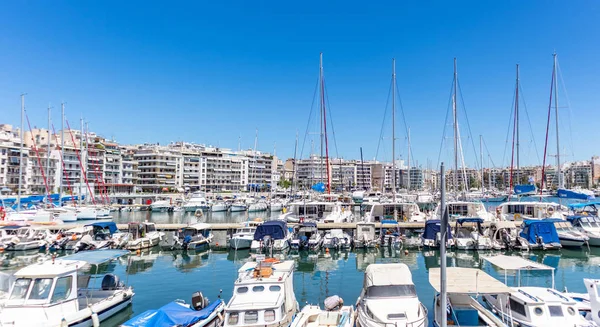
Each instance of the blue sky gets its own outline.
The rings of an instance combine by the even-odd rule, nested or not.
[[[596,1],[388,1],[304,1],[300,2],[234,1],[164,2],[150,1],[21,1],[2,3],[0,13],[0,122],[19,125],[20,93],[27,92],[26,105],[33,124],[45,127],[48,102],[55,107],[54,121],[58,121],[59,102],[67,101],[67,117],[74,125],[81,115],[90,122],[90,129],[123,143],[190,141],[237,149],[239,136],[243,148],[253,147],[255,130],[259,131],[258,145],[261,150],[272,151],[276,142],[278,156],[292,157],[296,132],[305,134],[318,74],[319,51],[324,53],[324,68],[337,150],[331,145],[329,154],[358,159],[361,146],[366,160],[375,157],[389,90],[392,58],[397,60],[398,86],[413,147],[413,158],[421,166],[451,160],[451,147],[444,146],[439,156],[452,80],[452,60],[458,58],[459,79],[472,136],[477,139],[482,134],[496,166],[509,163],[505,147],[515,81],[515,63],[521,64],[521,84],[532,127],[531,131],[525,120],[521,126],[523,163],[537,164],[543,147],[553,51],[557,51],[565,88],[560,87],[561,151],[567,154],[563,160],[586,159],[598,152],[598,115],[600,68],[598,58],[600,27],[600,3]],[[476,160],[462,112],[461,125],[466,164],[474,166]],[[391,159],[389,111],[378,159]],[[406,133],[402,119],[397,119],[398,156],[406,156]],[[533,150],[531,135],[535,135],[539,156]],[[305,157],[310,150],[309,140],[302,151]]]

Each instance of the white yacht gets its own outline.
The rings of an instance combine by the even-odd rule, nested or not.
[[[54,216],[48,211],[40,209],[28,209],[26,210],[22,210],[18,212],[13,210],[6,210],[6,216],[5,220],[10,221],[38,222],[50,222],[55,221]]]
[[[229,209],[229,205],[226,202],[222,201],[216,201],[218,202],[214,202],[211,206],[211,212],[224,212],[228,210]]]
[[[269,210],[272,212],[278,212],[283,210],[284,205],[282,201],[278,199],[272,199],[269,203]]]
[[[159,200],[151,203],[150,206],[152,212],[165,212],[169,210],[172,206],[171,201],[167,200]]]
[[[154,223],[148,222],[144,222],[140,223],[136,222],[130,222],[128,225],[128,232],[130,235],[129,240],[124,248],[131,250],[136,250],[140,249],[149,248],[157,245],[164,236],[164,233],[157,231]]]
[[[203,193],[199,192],[194,192],[188,200],[183,204],[183,208],[185,212],[196,212],[196,210],[198,210],[207,211],[209,208],[209,204]]]
[[[441,308],[440,294],[440,268],[429,268],[429,281],[437,293],[434,299],[434,318],[433,325],[436,327],[442,326],[442,319],[446,319],[447,325],[466,326],[473,327],[477,326],[500,327],[507,327],[508,325],[480,303],[477,298],[481,295],[486,294],[498,295],[499,294],[509,294],[512,290],[501,282],[495,279],[482,270],[474,268],[447,267],[446,274],[447,308]]]
[[[346,233],[341,229],[330,229],[325,235],[323,241],[323,246],[324,248],[340,250],[341,249],[350,249],[352,246],[352,237],[347,233]]]
[[[581,247],[589,242],[589,237],[582,232],[574,228],[571,222],[564,220],[556,219],[552,219],[555,227],[562,247]]]
[[[232,203],[229,208],[231,212],[242,212],[247,210],[248,208],[247,204],[245,202],[241,201],[236,201]]]
[[[60,207],[52,207],[54,208],[49,208],[45,210],[49,212],[55,217],[53,218],[58,219],[64,222],[73,222],[77,221],[77,213],[71,210],[68,210],[64,208]]]
[[[293,281],[294,261],[287,261],[279,262],[275,260],[266,259],[270,262],[246,262],[238,271],[238,277],[234,284],[233,294],[225,309],[224,327],[248,327],[252,326],[271,327],[288,326],[299,308],[293,289]]]
[[[257,251],[266,250],[281,251],[289,249],[293,234],[289,232],[286,222],[276,220],[274,221],[268,221],[257,227],[251,246],[251,250]]]
[[[246,222],[242,227],[238,228],[229,240],[229,247],[235,250],[242,249],[247,249],[251,248],[252,242],[254,240],[254,236],[256,229],[258,225],[262,224],[262,222]]]
[[[264,200],[252,201],[254,200],[249,200],[247,203],[248,207],[248,209],[247,207],[248,212],[256,212],[267,211],[268,207],[268,205]]]
[[[114,315],[131,304],[134,293],[131,287],[126,287],[114,274],[107,274],[103,276],[100,282],[91,281],[91,275],[80,275],[79,272],[86,263],[97,265],[130,253],[122,250],[105,250],[77,254],[28,266],[15,273],[15,281],[11,289],[9,297],[3,305],[0,321],[0,326],[75,326],[79,327],[88,326],[99,326],[101,322]]]
[[[369,222],[360,222],[356,224],[356,232],[354,240],[354,244],[355,248],[373,248],[379,246],[379,240],[376,236],[375,223]]]
[[[325,299],[325,310],[315,305],[306,305],[296,316],[289,327],[354,327],[354,310],[353,306],[343,306],[343,300],[337,296],[333,296]]]
[[[172,245],[170,249],[197,250],[202,250],[209,249],[211,243],[214,237],[212,233],[212,227],[210,224],[202,223],[198,223],[182,228],[181,232],[179,232],[178,237]],[[161,244],[164,249],[165,246]]]
[[[490,250],[493,246],[491,238],[484,233],[482,226],[483,220],[480,218],[459,218],[455,220],[455,226],[453,234],[454,242],[455,247],[459,250]]]
[[[312,222],[305,222],[296,226],[295,234],[291,242],[291,248],[297,250],[305,250],[318,251],[323,243],[323,238],[322,234],[318,229],[316,223]]]
[[[334,206],[332,211],[323,218],[323,222],[328,223],[337,223],[352,222],[353,218],[352,207],[353,206],[339,202]]]
[[[511,249],[514,247],[518,238],[518,230],[514,222],[510,221],[498,221],[496,222],[492,222],[487,230],[486,229],[487,235],[491,240],[492,244],[492,249],[496,250]]]
[[[502,203],[496,208],[500,220],[504,220],[517,221],[527,219],[542,219],[549,218],[564,219],[567,209],[559,204],[551,202],[529,202],[511,201]]]
[[[425,214],[421,212],[417,204],[409,202],[404,202],[400,203],[370,203],[365,205],[365,215],[364,220],[370,222],[380,222],[383,220],[394,220],[400,222],[424,222],[427,218]],[[394,218],[394,212],[396,212],[396,216]]]
[[[517,256],[498,255],[482,258],[503,271],[515,271],[519,277],[518,282],[519,287],[511,287],[510,293],[504,294],[484,294],[483,298],[494,313],[504,320],[510,322],[515,326],[541,327],[550,326],[564,326],[591,327],[596,325],[580,315],[577,309],[577,302],[554,289],[554,268]],[[552,287],[521,287],[522,271],[535,271],[538,270],[552,271]],[[505,272],[505,285],[508,278]]]
[[[570,216],[566,218],[572,223],[575,228],[584,233],[588,237],[588,241],[590,246],[600,246],[600,218],[596,216]]]
[[[313,221],[321,221],[334,210],[336,204],[335,202],[313,201],[302,201],[298,202],[293,202],[289,204],[289,210],[285,210],[279,217],[278,219],[288,222]]]
[[[9,251],[24,251],[38,249],[44,247],[48,244],[48,240],[52,236],[48,230],[40,230],[30,227],[24,226],[16,229],[16,231],[12,237],[6,240],[0,245],[4,250]]]
[[[479,201],[450,201],[445,203],[448,210],[449,218],[449,222],[453,221],[458,218],[481,218],[486,222],[490,222],[496,220],[496,217],[492,213],[488,213],[483,203]],[[440,205],[439,203],[432,217],[441,217],[440,210]]]
[[[356,327],[404,326],[428,327],[427,309],[418,299],[415,286],[412,279],[412,273],[406,264],[400,263],[393,264],[371,264],[366,268],[364,277],[363,288],[356,305]]]

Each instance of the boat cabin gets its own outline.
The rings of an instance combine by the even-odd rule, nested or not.
[[[336,204],[335,202],[295,202],[290,204],[289,213],[296,216],[300,219],[309,220],[315,220],[323,218],[333,211]]]
[[[118,228],[114,222],[96,222],[83,227],[91,227],[91,236],[96,240],[107,240],[111,238],[113,234],[118,233]]]
[[[383,220],[410,221],[412,216],[420,214],[420,210],[417,204],[408,202],[406,203],[371,203],[364,205],[365,215],[365,221],[375,222],[379,222]],[[396,212],[396,216],[394,216],[394,212]]]
[[[133,239],[144,238],[148,233],[152,232],[156,232],[156,227],[154,223],[148,222],[141,222],[143,223],[135,222],[130,222],[128,225],[128,231],[132,236]]]
[[[227,305],[225,311],[225,321],[224,326],[271,326],[289,325],[292,315],[299,309],[293,290],[293,279],[294,261],[277,261],[263,262],[247,262],[238,271],[238,277],[234,285],[233,295]]]
[[[529,218],[538,219],[548,218],[552,217],[557,218],[559,217],[554,214],[562,211],[561,205],[557,203],[543,202],[507,202],[498,206],[502,215],[503,215],[504,220],[511,220],[515,221]]]
[[[490,220],[488,216],[486,208],[482,202],[458,201],[453,201],[451,202],[447,202],[446,204],[450,221],[454,220],[457,218],[481,218],[485,220]],[[438,205],[435,213],[433,217],[440,217],[440,205]]]

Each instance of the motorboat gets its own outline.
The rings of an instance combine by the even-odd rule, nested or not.
[[[577,307],[579,314],[589,321],[593,322],[598,326],[600,326],[600,291],[597,289],[600,285],[600,279],[590,279],[584,278],[583,281],[587,290],[587,293],[572,293],[566,292],[562,294],[573,299],[579,303]]]
[[[223,315],[225,304],[220,298],[212,303],[199,292],[195,292],[192,296],[192,302],[188,304],[181,300],[176,300],[165,305],[157,309],[150,309],[132,318],[121,325],[121,327],[171,327],[175,326],[182,327],[213,327],[222,326],[223,322]]]
[[[582,232],[574,228],[570,221],[566,220],[556,219],[546,219],[553,222],[559,238],[562,247],[581,247],[588,243],[589,237]]]
[[[497,221],[491,223],[489,228],[487,230],[487,236],[491,239],[492,245],[492,249],[496,250],[513,249],[517,241],[518,235],[518,230],[514,222],[510,221]]]
[[[272,212],[278,212],[283,210],[284,205],[282,201],[274,199],[269,202],[269,210]]]
[[[380,239],[379,244],[382,246],[386,246],[398,250],[403,247],[402,232],[396,220],[385,220],[381,221],[379,237]]]
[[[332,211],[323,218],[323,223],[338,223],[351,222],[353,219],[352,207],[348,205],[340,203],[334,206]]]
[[[371,222],[358,222],[356,225],[356,232],[354,240],[354,248],[373,248],[379,246],[379,240],[376,236],[376,230],[375,223]]]
[[[267,211],[268,207],[268,204],[263,200],[258,200],[260,201],[249,201],[247,202],[248,208],[247,207],[248,212],[256,212]]]
[[[455,227],[453,235],[454,245],[458,250],[489,250],[493,248],[491,238],[485,234],[482,227],[483,219],[479,218],[459,218],[455,220]]]
[[[277,220],[273,221],[268,221],[257,227],[251,246],[251,250],[256,251],[268,250],[277,251],[282,251],[289,248],[293,234],[288,231],[287,223]]]
[[[247,204],[245,202],[241,201],[236,201],[232,203],[229,208],[231,212],[242,212],[247,210],[248,208]]]
[[[0,227],[0,245],[3,244],[8,241],[12,240],[17,235],[19,228],[23,227],[24,226],[14,225],[7,225],[9,226],[4,226]]]
[[[91,224],[76,227],[63,232],[58,233],[54,240],[50,245],[50,249],[77,250],[75,251],[91,250],[107,248],[120,248],[124,247],[128,240],[129,234],[120,232],[114,222],[110,221],[108,222],[95,222]]]
[[[199,192],[194,192],[191,196],[183,205],[183,210],[186,212],[195,212],[198,210],[207,211],[210,207],[208,202],[205,197],[203,193]]]
[[[533,327],[552,326],[576,326],[581,327],[588,326],[598,326],[579,314],[577,308],[577,301],[554,289],[554,268],[519,256],[496,255],[482,258],[499,269],[505,271],[505,285],[508,280],[506,271],[514,271],[519,277],[517,287],[511,287],[511,292],[507,294],[484,294],[483,299],[492,311],[504,321],[511,322],[513,326],[529,326]],[[521,287],[522,271],[552,271],[552,287]]]
[[[562,248],[558,234],[553,222],[548,220],[524,220],[521,225],[521,229],[515,247],[522,250],[536,250],[534,249],[549,250],[559,249]]]
[[[568,216],[567,219],[577,229],[583,233],[588,237],[588,242],[590,246],[600,246],[600,219],[598,216],[584,215],[580,215],[576,216]]]
[[[322,233],[318,229],[316,223],[312,222],[305,222],[296,226],[295,233],[290,245],[292,249],[299,250],[308,250],[315,251],[319,250],[323,242]]]
[[[291,260],[282,262],[272,259],[267,259],[259,262],[246,262],[238,271],[238,276],[234,284],[233,294],[225,309],[224,327],[248,327],[253,326],[270,327],[289,326],[299,309],[298,303],[295,296],[293,286],[293,275],[295,262]]]
[[[222,201],[217,201],[211,205],[210,210],[212,212],[224,212],[228,210],[229,209],[229,205],[226,202]]]
[[[0,246],[7,251],[24,251],[36,249],[40,249],[45,247],[48,241],[52,236],[49,230],[42,230],[33,228],[33,227],[24,226],[16,228],[14,236],[8,240],[4,241]]]
[[[94,220],[98,219],[99,216],[102,216],[103,212],[100,212],[99,208],[94,206],[66,206],[61,208],[64,209],[68,211],[75,212],[78,221],[79,220]]]
[[[51,213],[54,217],[56,219],[60,220],[64,222],[73,222],[77,221],[77,213],[71,210],[68,210],[64,208],[60,207],[54,207],[45,209],[47,211]]]
[[[447,201],[446,204],[448,215],[449,222],[451,222],[458,218],[481,218],[485,222],[489,222],[493,221],[497,219],[494,214],[490,213],[486,210],[485,205],[480,201]],[[441,217],[440,211],[441,212],[440,208],[441,204],[438,204],[434,213],[432,217]]]
[[[442,237],[441,236],[441,220],[426,220],[424,231],[422,235],[422,246],[429,248],[439,248]],[[447,237],[446,246],[447,248],[453,246],[454,242],[450,226],[449,223],[447,230]]]
[[[289,222],[318,221],[321,221],[331,213],[334,209],[339,204],[335,202],[315,201],[300,201],[296,202],[289,203],[289,210],[283,210],[282,214],[277,219]]]
[[[254,235],[256,231],[256,227],[263,223],[262,222],[249,222],[245,223],[242,227],[238,228],[229,240],[229,247],[235,250],[243,249],[247,249],[251,248],[252,242],[254,239]]]
[[[208,249],[214,237],[212,233],[212,227],[210,224],[202,223],[198,223],[182,228],[179,232],[176,237],[171,240],[169,239],[161,239],[160,244],[162,249],[179,250],[181,249],[186,250],[199,250]]]
[[[147,222],[130,222],[128,225],[128,233],[130,234],[130,238],[125,247],[126,249],[133,250],[148,248],[158,245],[160,241],[163,237],[164,233],[157,231],[154,223],[145,221]]]
[[[511,289],[482,270],[474,268],[447,267],[446,270],[446,281],[447,303],[446,308],[441,308],[440,268],[429,268],[429,281],[437,293],[434,298],[434,318],[433,325],[437,327],[441,326],[444,318],[448,326],[454,325],[459,326],[468,326],[509,327],[506,323],[489,310],[483,304],[478,301],[479,296],[485,294],[497,295],[500,294],[510,294]]]
[[[123,284],[116,275],[108,274],[101,276],[99,282],[94,281],[96,276],[78,274],[86,264],[97,266],[130,253],[123,250],[104,250],[81,253],[33,264],[21,269],[15,273],[15,281],[11,289],[9,298],[4,302],[0,319],[0,326],[99,326],[101,322],[121,311],[131,304],[134,294],[133,289]]]
[[[380,222],[384,220],[392,220],[400,222],[424,222],[427,218],[425,214],[421,212],[418,205],[413,202],[402,202],[398,203],[371,203],[364,206],[365,215],[363,220],[371,222]]]
[[[323,247],[329,249],[341,250],[344,249],[350,249],[352,246],[352,237],[347,233],[346,233],[341,229],[330,229],[325,235],[323,239]]]
[[[5,220],[8,221],[31,222],[51,222],[56,220],[51,212],[41,209],[31,209],[16,211],[8,208],[6,212],[6,216]]]
[[[551,202],[537,202],[533,201],[529,202],[521,201],[510,201],[499,204],[497,207],[498,219],[503,220],[518,221],[526,219],[541,219],[550,218],[563,219],[565,218],[566,208],[557,203]]]
[[[412,274],[408,266],[402,263],[390,263],[386,264],[371,264],[366,268],[364,277],[363,288],[356,304],[356,327],[404,326],[423,327],[428,326],[427,309],[418,299],[415,286],[412,279]]]
[[[10,292],[10,290],[15,280],[14,273],[0,272],[0,305],[1,305],[8,299]]]
[[[343,300],[337,296],[332,296],[325,299],[325,310],[316,305],[306,305],[296,316],[289,327],[354,327],[354,310],[353,306],[343,306]]]
[[[172,207],[172,204],[170,200],[157,200],[159,201],[155,201],[150,204],[150,208],[152,212],[165,212],[169,211]]]

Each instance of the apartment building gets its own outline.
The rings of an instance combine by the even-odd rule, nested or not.
[[[180,170],[182,156],[180,152],[175,151],[168,147],[157,145],[146,144],[138,147],[133,157],[138,163],[138,188],[145,192],[157,193],[162,191],[175,190],[179,187],[177,175],[179,168]]]

